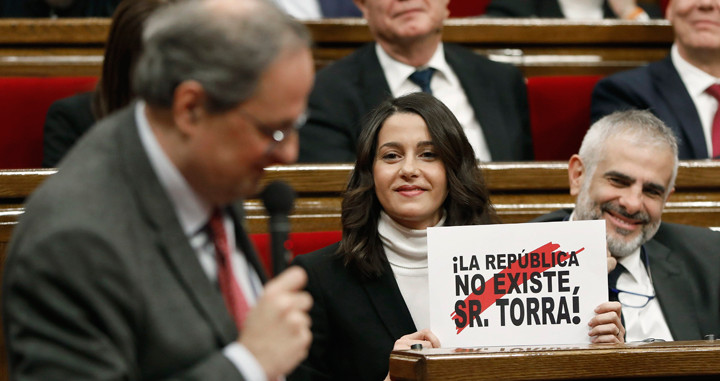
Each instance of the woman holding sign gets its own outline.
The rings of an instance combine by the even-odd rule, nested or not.
[[[313,341],[308,357],[289,379],[294,380],[308,379],[381,380],[387,375],[390,352],[394,349],[409,349],[412,344],[421,344],[425,347],[440,347],[439,341],[429,329],[429,302],[426,227],[499,223],[473,151],[459,123],[447,107],[435,98],[425,93],[414,93],[383,103],[371,114],[359,138],[357,159],[342,205],[343,238],[341,242],[312,253],[296,257],[295,263],[308,271],[308,286],[315,303],[311,312]],[[590,332],[597,342],[620,342],[624,333],[618,313],[608,308],[601,310]]]

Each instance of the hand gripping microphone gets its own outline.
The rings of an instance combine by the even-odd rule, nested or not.
[[[260,195],[266,209],[270,215],[268,229],[270,235],[271,251],[273,267],[273,275],[276,276],[286,268],[291,258],[290,253],[285,247],[290,229],[290,225],[288,216],[293,207],[296,194],[292,187],[285,182],[281,181],[275,181],[266,186]]]

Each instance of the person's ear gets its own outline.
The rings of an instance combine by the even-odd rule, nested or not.
[[[665,13],[665,19],[666,19],[672,23],[674,17],[673,4],[673,0],[670,0],[666,6]]]
[[[367,7],[366,0],[353,0],[353,1],[358,8],[359,8],[363,15],[363,18],[367,19]]]
[[[576,197],[579,193],[583,183],[586,174],[586,170],[581,158],[576,154],[570,158],[568,165],[568,174],[570,190],[570,194]]]
[[[670,197],[675,191],[675,186],[668,191],[666,195],[663,204],[663,208],[664,206],[664,205],[668,200]]]
[[[205,92],[201,84],[196,81],[191,80],[184,81],[176,87],[174,94],[172,108],[173,118],[178,129],[184,134],[189,135],[193,133],[200,124],[205,115]]]

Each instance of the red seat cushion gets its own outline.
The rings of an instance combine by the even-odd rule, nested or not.
[[[490,1],[491,0],[450,0],[448,7],[450,13],[450,17],[469,17],[478,16],[484,14],[486,8]]]
[[[0,169],[36,168],[41,166],[42,158],[42,148],[43,128],[47,111],[50,105],[56,100],[93,89],[97,81],[97,77],[0,77],[0,114],[2,118],[0,124]]]
[[[304,254],[326,247],[341,240],[341,231],[321,231],[319,232],[304,232],[290,233],[288,242],[286,248],[291,251],[294,257],[298,255]],[[270,250],[270,239],[268,233],[261,233],[257,234],[251,234],[250,237],[254,244],[257,251],[268,274],[271,273],[272,266],[272,262]]]
[[[590,111],[591,95],[595,84],[603,76],[597,75],[590,76],[564,76],[530,77],[527,82],[529,109],[535,160],[559,160],[566,161],[577,152],[590,123]]]

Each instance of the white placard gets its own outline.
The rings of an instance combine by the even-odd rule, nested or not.
[[[428,254],[430,301],[430,327],[444,347],[574,344],[590,343],[588,322],[594,315],[593,310],[600,304],[608,300],[605,221],[583,221],[443,227],[428,228]]]

